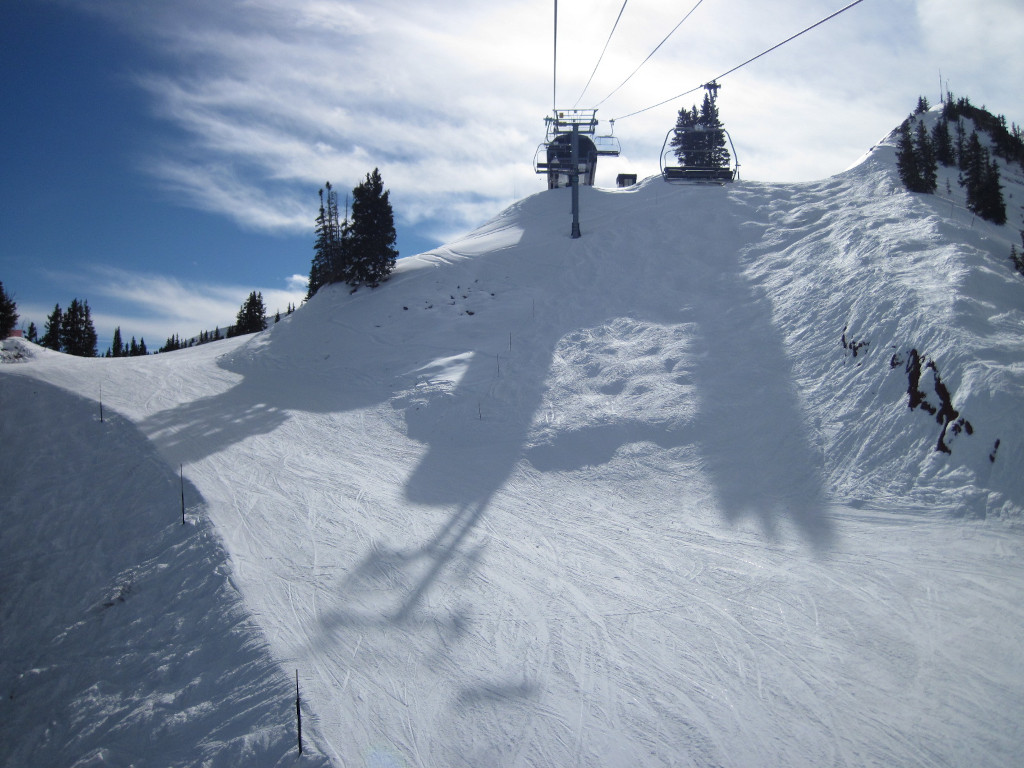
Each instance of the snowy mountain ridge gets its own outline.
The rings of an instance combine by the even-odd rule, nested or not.
[[[5,766],[41,752],[52,765],[287,765],[296,760],[288,674],[300,671],[308,742],[303,760],[342,765],[1003,765],[1021,750],[1021,628],[1024,395],[1024,281],[1007,266],[1024,188],[1017,171],[1003,172],[1010,222],[1001,228],[976,219],[954,200],[909,194],[899,187],[891,136],[845,173],[814,183],[675,187],[655,178],[623,190],[581,189],[582,239],[569,239],[569,190],[550,190],[520,201],[477,230],[432,252],[401,260],[390,282],[373,291],[329,287],[263,334],[145,358],[77,360],[16,341],[22,360],[0,367],[5,455],[4,582],[14,584],[5,603],[2,675]],[[149,527],[126,539],[146,541],[113,557],[80,521],[103,514]],[[196,645],[218,636],[210,659],[185,655],[156,617]],[[61,480],[40,477],[56,434],[64,434]],[[73,598],[59,552],[70,565],[99,564]],[[199,570],[196,598],[169,600],[169,584]],[[143,639],[149,656],[117,644],[101,656],[109,631]],[[178,465],[187,484],[188,526],[174,520]],[[46,542],[74,519],[67,546]],[[48,730],[29,726],[43,712],[58,712]],[[127,664],[131,680],[109,679],[106,669]],[[69,689],[69,637],[80,671]],[[163,737],[197,745],[171,753]],[[130,608],[142,618],[107,626]],[[68,599],[53,616],[37,605]],[[83,398],[104,403],[107,420]]]

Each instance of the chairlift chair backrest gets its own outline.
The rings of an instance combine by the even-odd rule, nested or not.
[[[545,142],[538,146],[534,161],[535,173],[547,174],[549,189],[570,185],[573,170],[571,144],[574,131],[578,134],[578,171],[580,184],[593,186],[598,156],[618,156],[621,151],[618,139],[613,134],[597,136],[596,109],[567,109],[557,110],[545,118],[546,128]]]

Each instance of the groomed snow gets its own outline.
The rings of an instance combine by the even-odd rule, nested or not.
[[[307,766],[1007,766],[1024,751],[1024,552],[1020,526],[1024,500],[1024,283],[1007,262],[1020,222],[998,228],[972,218],[956,195],[918,196],[900,189],[888,141],[848,171],[817,183],[672,187],[655,178],[627,190],[582,190],[582,239],[569,239],[568,190],[547,191],[521,201],[476,231],[434,252],[404,259],[389,282],[374,291],[329,287],[265,333],[147,358],[78,360],[10,340],[0,378],[4,419],[0,753],[5,765],[295,765],[293,673],[302,683]],[[935,450],[942,428],[933,415],[907,406],[910,350],[928,360],[919,387],[936,404],[943,384],[971,430],[945,434],[951,455]],[[1019,170],[1003,167],[1005,194],[1024,195]],[[189,524],[181,525],[178,467],[183,466]]]

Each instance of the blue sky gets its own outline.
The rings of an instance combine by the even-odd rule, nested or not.
[[[401,255],[413,255],[484,222],[514,200],[544,188],[530,165],[552,103],[552,9],[551,0],[516,0],[498,5],[467,0],[340,2],[321,0],[16,0],[0,4],[0,96],[4,160],[0,183],[0,280],[15,297],[22,320],[41,327],[53,304],[88,299],[104,352],[115,326],[155,348],[174,332],[186,336],[229,323],[250,290],[261,290],[270,311],[301,301],[308,272],[318,188],[327,179],[343,194],[377,166],[392,194]],[[845,14],[724,79],[719,105],[748,180],[807,181],[842,171],[901,120],[922,94],[938,99],[940,73],[953,91],[1021,123],[1019,82],[1024,81],[1024,11],[1017,0],[866,0]],[[706,0],[630,81],[599,107],[599,118],[621,117],[697,86],[847,4],[842,0],[793,0],[782,5],[744,0]],[[696,3],[631,0],[581,106],[593,106],[621,83]],[[563,0],[559,3],[558,106],[572,106],[591,73],[622,4],[619,0]],[[610,185],[618,172],[656,173],[661,143],[679,108],[699,100],[694,95],[616,123],[624,156],[599,163],[598,185]]]

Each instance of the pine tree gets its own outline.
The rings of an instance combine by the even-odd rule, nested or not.
[[[119,326],[115,328],[111,352],[112,357],[116,358],[124,356],[124,348],[121,335],[120,327]]]
[[[54,310],[47,318],[44,335],[40,340],[40,345],[46,348],[56,351],[60,351],[64,348],[62,335],[64,322],[64,314],[59,304],[56,304]]]
[[[725,135],[717,106],[717,84],[712,83],[706,86],[707,90],[699,111],[695,104],[690,110],[682,109],[678,113],[675,127],[669,145],[677,159],[683,167],[698,169],[727,169],[730,164],[730,156]]]
[[[307,298],[311,298],[319,289],[328,282],[329,270],[329,240],[326,209],[324,203],[324,189],[320,188],[319,193],[320,200],[319,213],[315,220],[315,228],[314,254],[311,264],[307,294]],[[327,186],[330,191],[329,181]]]
[[[1017,252],[1015,245],[1011,245],[1010,259],[1016,271],[1024,277],[1024,252],[1020,253]]]
[[[996,161],[992,159],[987,149],[981,144],[976,131],[973,131],[964,152],[963,171],[960,176],[960,184],[966,189],[967,208],[985,219],[1001,225],[1007,221],[1004,199],[1002,195],[999,170]]]
[[[91,319],[91,312],[87,301],[80,301],[75,297],[64,315],[61,333],[64,351],[68,354],[83,357],[95,357],[97,353],[96,345],[97,341],[97,335]]]
[[[145,342],[144,337],[140,337],[138,349],[138,356],[144,356],[148,354],[148,351]]]
[[[34,323],[30,321],[26,334],[26,339],[34,343],[38,343],[38,333],[37,328]]]
[[[933,129],[931,138],[936,160],[945,167],[949,167],[954,165],[956,161],[954,149],[951,136],[949,130],[949,124],[946,119],[940,118],[936,123]]]
[[[967,160],[967,150],[968,144],[963,120],[957,119],[957,125],[956,138],[954,146],[958,169],[962,172],[966,170]]]
[[[261,292],[252,291],[237,313],[234,335],[242,335],[262,331],[267,327],[266,312]]]
[[[921,185],[921,174],[918,164],[910,129],[910,122],[906,119],[899,128],[899,137],[896,152],[897,169],[901,180],[905,187],[911,191],[918,191]]]
[[[930,105],[928,99],[923,95],[919,97],[915,112],[916,115],[922,114],[926,112],[930,109]]]
[[[344,220],[340,218],[338,207],[337,194],[331,189],[327,200],[328,230],[329,235],[328,246],[328,262],[329,266],[328,283],[347,282],[352,271],[351,236],[351,228],[348,219],[348,197],[346,197],[346,215]]]
[[[13,297],[8,295],[4,289],[2,282],[0,282],[0,339],[4,339],[8,337],[15,326],[19,317]]]
[[[726,139],[716,102],[716,89],[709,89],[705,95],[700,114],[700,124],[705,129],[704,140],[704,146],[706,153],[706,162],[708,167],[716,169],[729,168],[730,155],[726,145]]]
[[[164,345],[159,348],[158,352],[163,353],[173,351],[180,349],[180,343],[177,334],[172,334],[172,336],[167,338]]]
[[[695,130],[699,121],[699,114],[695,105],[689,110],[683,108],[679,110],[672,137],[669,145],[672,149],[675,156],[682,166],[692,166],[698,164],[697,156],[699,151],[697,144],[697,134]]]
[[[1001,225],[1005,224],[1007,220],[1006,210],[1001,188],[999,169],[994,157],[989,164],[983,180],[982,191],[982,210],[978,212],[984,218],[996,224]]]
[[[319,190],[320,206],[314,229],[315,235],[314,252],[309,279],[307,298],[311,298],[322,285],[347,281],[350,270],[348,247],[349,233],[349,223],[340,221],[337,198],[337,194],[328,181],[323,188]]]
[[[365,284],[374,287],[387,278],[393,269],[398,255],[393,213],[389,200],[389,191],[384,189],[379,169],[375,168],[352,192],[352,219],[347,228],[346,238],[347,282],[354,287]]]
[[[937,187],[937,163],[932,143],[922,120],[917,123],[914,145],[914,152],[920,179],[920,188],[914,191],[933,194]]]

